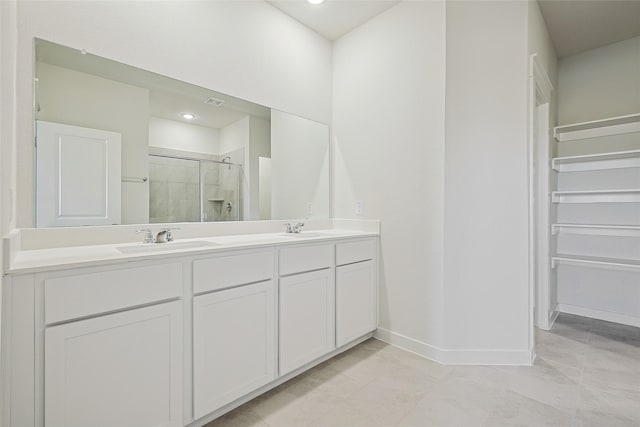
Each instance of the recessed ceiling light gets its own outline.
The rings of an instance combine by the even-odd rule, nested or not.
[[[318,5],[324,3],[325,0],[307,0],[308,2],[309,3],[313,5]]]
[[[181,114],[182,118],[186,119],[187,120],[191,120],[195,118],[196,117],[195,115],[191,113],[186,112]]]

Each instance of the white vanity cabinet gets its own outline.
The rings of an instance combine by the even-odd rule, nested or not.
[[[194,261],[194,290],[209,292],[193,297],[193,351],[194,411],[195,419],[204,416],[274,380],[276,369],[276,316],[274,270],[274,250],[254,251]],[[219,291],[220,287],[232,288]]]
[[[279,288],[279,311],[280,315],[279,344],[280,375],[284,375],[335,349],[335,296],[333,262],[333,246],[328,244],[300,246],[282,249],[279,258],[280,271]]]
[[[375,330],[377,326],[377,292],[375,256],[377,249],[375,238],[350,242],[336,243],[336,343],[338,347],[342,346],[362,336]]]
[[[79,269],[35,276],[36,289],[42,285],[44,333],[44,426],[88,427],[93,426],[182,426],[183,351],[183,303],[179,298],[183,293],[182,280],[182,263],[172,262],[159,265],[142,265],[137,267],[93,270]]]
[[[256,396],[371,336],[377,321],[377,236],[344,236],[317,238],[275,236],[272,244],[231,245],[227,248],[105,260],[89,265],[62,266],[53,262],[34,271],[13,271],[5,278],[3,298],[3,387],[7,408],[0,423],[9,426],[47,427],[180,426],[199,427]]]
[[[171,302],[46,328],[45,333],[44,391],[45,414],[45,426],[109,427],[116,426],[182,426],[182,301]]]

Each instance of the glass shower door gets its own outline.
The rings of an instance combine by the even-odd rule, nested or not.
[[[149,223],[194,222],[236,221],[242,219],[242,200],[240,180],[241,174],[241,165],[206,160],[188,159],[149,155]]]

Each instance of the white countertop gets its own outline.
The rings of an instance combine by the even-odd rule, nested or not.
[[[186,239],[177,239],[173,242],[167,243],[124,243],[26,250],[22,250],[15,253],[5,274],[11,275],[56,270],[78,267],[86,267],[136,261],[160,259],[180,255],[192,255],[218,252],[233,249],[240,249],[267,246],[293,245],[303,243],[327,241],[339,239],[378,236],[378,232],[367,232],[343,229],[307,230],[297,235],[288,235],[284,233],[276,233],[229,235]],[[119,248],[126,250],[128,248],[144,250],[147,246],[152,252],[123,253]],[[198,242],[211,245],[192,247],[180,247],[187,242]]]

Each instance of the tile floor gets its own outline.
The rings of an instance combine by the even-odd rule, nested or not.
[[[640,329],[569,315],[561,315],[551,332],[537,331],[537,358],[534,367],[510,367],[444,366],[372,339],[284,384],[207,425],[206,427],[293,427],[480,426],[640,426]]]

